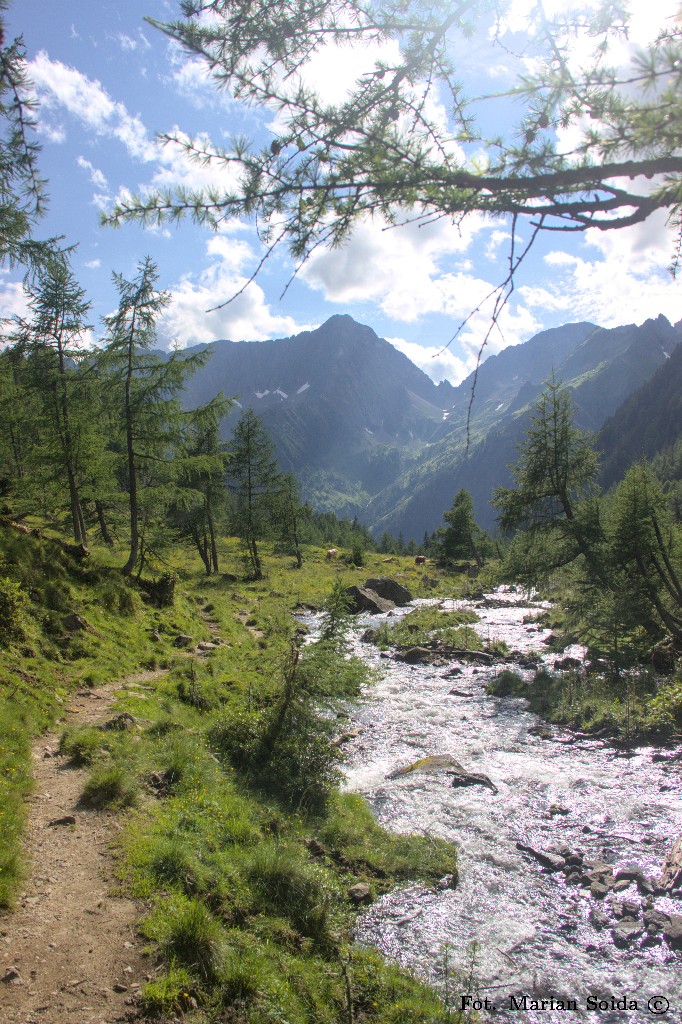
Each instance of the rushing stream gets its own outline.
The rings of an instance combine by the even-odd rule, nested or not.
[[[682,900],[642,895],[634,882],[625,890],[597,899],[582,885],[568,884],[562,872],[547,873],[537,860],[517,848],[517,841],[555,854],[562,846],[618,868],[635,864],[656,879],[673,841],[682,833],[680,762],[657,763],[649,747],[623,753],[603,741],[578,739],[554,728],[551,740],[533,732],[539,721],[522,699],[489,697],[483,687],[498,668],[461,663],[443,668],[382,658],[374,645],[359,640],[368,623],[375,627],[383,615],[360,619],[355,650],[381,670],[382,676],[352,715],[364,732],[347,746],[347,786],[367,797],[380,823],[397,832],[419,832],[454,840],[459,848],[460,881],[455,889],[406,888],[378,900],[360,921],[356,938],[437,982],[472,959],[471,980],[450,983],[450,1000],[457,1010],[465,994],[495,1006],[494,1020],[526,1022],[607,1022],[682,1021],[682,955],[660,937],[643,935],[617,946],[612,935],[623,899],[635,903],[640,922],[646,905],[671,914],[682,914]],[[502,639],[515,651],[543,650],[544,629],[522,620],[535,612],[508,591],[502,607],[474,605],[481,619],[476,629],[485,638]],[[482,786],[455,789],[446,773],[387,778],[391,771],[433,754],[452,754],[468,771],[487,774],[498,790],[497,794]],[[545,998],[544,1009],[533,1008],[532,1001]],[[454,666],[462,670],[457,676],[447,675]]]

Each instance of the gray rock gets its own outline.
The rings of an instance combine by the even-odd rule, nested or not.
[[[623,917],[611,932],[614,942],[617,946],[624,947],[642,936],[644,932],[644,928],[642,923],[632,918]]]
[[[472,773],[462,769],[460,770],[447,773],[452,776],[452,788],[458,788],[476,785],[481,785],[489,789],[497,795],[498,790],[487,775],[480,773]]]
[[[643,919],[645,927],[648,933],[652,935],[657,935],[664,931],[665,926],[671,923],[671,917],[663,912],[653,909],[649,909],[644,912]]]
[[[588,919],[595,929],[600,930],[607,928],[610,922],[608,916],[600,910],[593,908],[590,912]]]
[[[413,600],[413,596],[408,589],[393,579],[385,577],[367,579],[363,588],[372,590],[382,598],[392,602],[397,606],[403,606],[408,604]]]
[[[645,874],[642,868],[635,864],[625,865],[616,871],[615,877],[616,881],[626,880],[630,882],[635,881],[640,892],[644,895],[650,895],[654,893],[654,886],[651,880]]]
[[[350,600],[350,607],[351,613],[358,613],[367,611],[373,614],[386,612],[391,610],[396,607],[394,602],[381,597],[374,591],[365,587],[352,586],[347,588],[345,592],[348,596]]]
[[[173,646],[180,648],[187,648],[192,644],[193,640],[191,636],[183,634],[178,634],[173,641]]]
[[[682,948],[682,915],[671,915],[669,922],[663,926],[663,933],[668,944],[676,948]]]
[[[516,842],[516,848],[531,855],[543,866],[554,872],[562,870],[565,866],[565,862],[564,858],[556,854],[541,851],[520,842]]]
[[[369,901],[371,898],[371,891],[368,885],[364,883],[358,883],[348,888],[347,893],[348,897],[356,904]]]
[[[115,716],[104,724],[102,728],[106,730],[125,731],[133,728],[135,724],[135,718],[130,714],[125,712]]]

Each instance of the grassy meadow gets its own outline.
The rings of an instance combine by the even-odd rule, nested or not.
[[[295,608],[321,607],[339,580],[344,586],[381,574],[395,576],[417,596],[453,596],[458,581],[445,577],[433,589],[434,568],[415,567],[412,559],[367,554],[362,568],[327,560],[322,549],[307,549],[301,570],[289,556],[265,553],[266,578],[258,583],[245,578],[238,543],[226,540],[221,549],[223,573],[209,578],[187,552],[176,550],[167,559],[176,578],[174,605],[159,609],[149,600],[145,586],[124,581],[109,549],[96,549],[81,563],[49,536],[28,536],[2,525],[2,648],[0,652],[0,727],[3,737],[0,800],[0,905],[9,910],[25,876],[22,836],[30,778],[30,737],[58,726],[76,689],[120,681],[112,713],[132,716],[125,730],[70,725],[61,732],[61,752],[89,772],[82,796],[86,805],[117,810],[124,825],[117,854],[119,885],[145,907],[140,927],[148,945],[151,978],[139,997],[147,1014],[161,1018],[182,1013],[197,1021],[306,1024],[370,1021],[379,1024],[431,1024],[459,1019],[432,989],[352,942],[352,924],[360,908],[396,885],[457,878],[456,852],[451,844],[421,836],[393,836],[378,827],[362,798],[337,790],[338,764],[329,758],[331,727],[342,731],[343,719],[313,719],[294,703],[281,756],[254,770],[266,723],[274,721],[291,674]],[[323,657],[312,675],[331,672]],[[217,641],[221,644],[197,651],[196,644]]]

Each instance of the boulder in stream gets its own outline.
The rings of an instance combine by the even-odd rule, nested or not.
[[[450,768],[454,766],[461,767],[457,761],[450,754],[439,754],[421,758],[404,767],[393,770],[385,777],[388,779],[394,779],[411,773],[426,774],[433,774]]]
[[[524,852],[529,854],[544,867],[553,872],[562,870],[565,866],[565,859],[560,855],[539,850],[520,841],[516,843],[516,848]]]
[[[623,948],[642,936],[644,931],[644,925],[639,921],[629,917],[623,917],[611,932],[615,945]]]
[[[670,893],[676,888],[682,887],[682,836],[673,845],[666,857],[662,866],[661,874],[657,884],[660,889]]]
[[[347,588],[345,592],[348,596],[350,600],[350,609],[351,613],[359,613],[365,611],[375,614],[389,611],[396,607],[394,602],[383,598],[374,591],[365,587],[352,586]]]
[[[682,915],[671,915],[670,920],[663,928],[663,933],[665,938],[669,945],[678,948],[682,948]]]
[[[370,589],[384,599],[392,602],[397,606],[404,606],[408,604],[413,600],[413,596],[409,590],[395,580],[388,577],[381,577],[367,579],[364,585],[364,589]]]
[[[451,755],[443,754],[424,757],[404,767],[396,769],[387,775],[388,779],[398,778],[412,773],[427,774],[434,774],[441,771],[452,777],[452,786],[456,788],[475,785],[482,785],[497,794],[497,789],[487,775],[469,772],[455,759]]]

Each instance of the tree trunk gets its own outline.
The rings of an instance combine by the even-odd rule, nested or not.
[[[97,499],[95,502],[95,507],[99,526],[103,541],[109,548],[113,548],[114,546],[113,540],[109,531],[104,512],[104,507],[101,500]]]
[[[130,575],[135,567],[137,561],[140,543],[139,522],[139,512],[137,486],[137,469],[134,448],[134,439],[133,418],[131,398],[131,389],[133,374],[132,358],[133,354],[133,341],[135,334],[135,321],[134,316],[130,328],[130,337],[128,347],[128,363],[125,390],[125,410],[129,500],[130,522],[130,551],[128,559],[122,570],[124,575]]]

